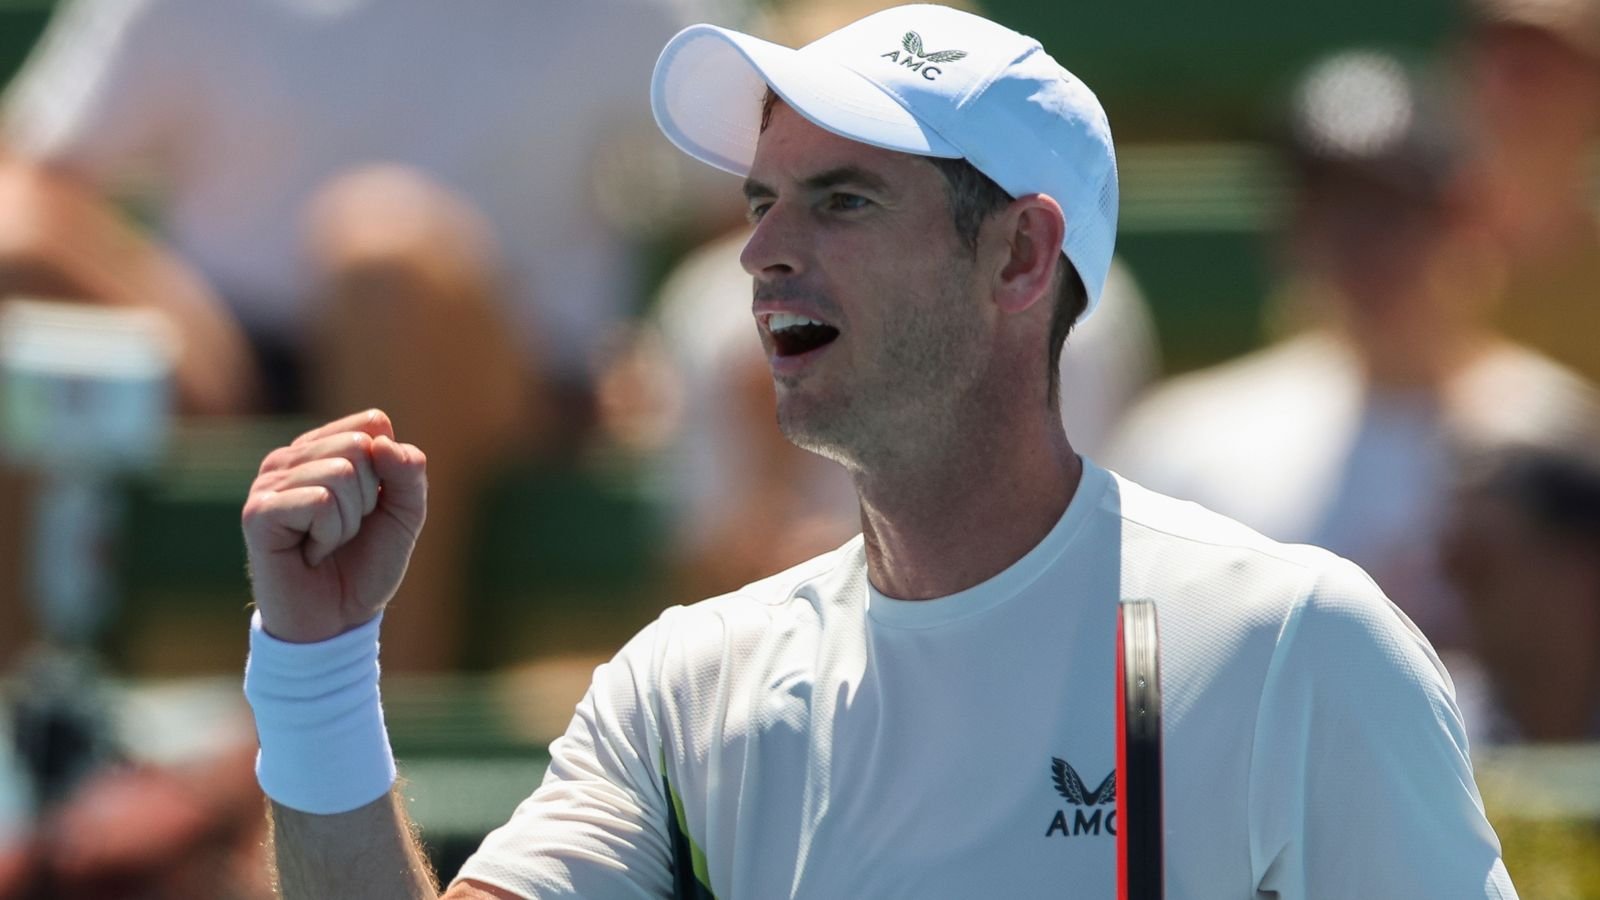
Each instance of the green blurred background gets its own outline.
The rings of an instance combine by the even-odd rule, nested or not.
[[[1099,92],[1118,134],[1123,182],[1121,253],[1138,277],[1153,313],[1167,373],[1191,369],[1247,351],[1263,341],[1262,311],[1274,252],[1269,240],[1279,209],[1278,177],[1266,146],[1280,97],[1293,74],[1323,51],[1368,43],[1424,54],[1448,54],[1457,5],[1443,0],[1310,0],[1175,4],[1133,0],[1087,0],[1069,5],[1041,0],[988,0],[993,17],[1038,38]],[[489,823],[508,812],[538,769],[550,723],[506,719],[518,706],[516,687],[487,673],[544,653],[600,652],[617,645],[666,603],[689,599],[661,596],[658,505],[632,460],[598,457],[580,472],[510,471],[481,503],[470,617],[471,672],[386,690],[397,750],[408,763],[418,813],[445,871],[451,871]],[[168,465],[154,477],[128,485],[118,547],[122,620],[110,653],[115,668],[142,677],[234,673],[243,654],[242,614],[248,599],[238,509],[262,453],[299,431],[301,421],[184,423]],[[1560,758],[1509,752],[1483,760],[1485,787],[1513,875],[1528,898],[1600,897],[1600,850],[1586,798],[1600,797],[1595,752]],[[41,31],[53,6],[48,0],[0,0],[0,81],[10,76]],[[651,250],[662,273],[680,248],[669,240]],[[1530,802],[1529,797],[1566,797],[1570,802]]]
[[[1454,5],[1444,0],[1279,3],[1250,0],[1200,6],[1099,0],[1067,6],[1039,0],[993,0],[984,6],[998,19],[1037,37],[1099,92],[1118,136],[1123,188],[1119,251],[1138,279],[1151,309],[1166,374],[1197,368],[1250,350],[1263,342],[1263,309],[1274,251],[1270,238],[1279,208],[1278,176],[1267,141],[1288,82],[1303,65],[1325,51],[1365,42],[1417,53],[1448,52]],[[473,596],[472,664],[485,669],[560,646],[601,651],[624,640],[667,599],[659,596],[655,501],[628,460],[601,459],[581,472],[509,471],[482,504]],[[126,591],[117,658],[134,671],[178,672],[210,669],[237,656],[241,638],[214,626],[235,622],[246,595],[236,513],[261,455],[306,423],[270,421],[183,424],[167,470],[130,488],[123,540],[115,550]],[[42,30],[54,5],[48,0],[0,0],[0,79],[9,78]],[[666,236],[649,247],[643,298],[681,253],[704,235]]]

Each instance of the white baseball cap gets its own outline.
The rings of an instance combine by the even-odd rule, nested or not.
[[[792,108],[818,126],[855,141],[911,154],[966,159],[1013,197],[1046,193],[1063,207],[1066,223],[1062,249],[1083,281],[1089,298],[1085,318],[1098,304],[1111,262],[1118,211],[1118,188],[1114,150],[1107,117],[1092,91],[1045,52],[1039,42],[979,16],[938,5],[908,5],[877,12],[796,50],[711,24],[690,26],[669,41],[657,62],[652,81],[652,105],[658,125],[673,143],[701,161],[740,176],[748,175],[760,130],[761,101],[768,86]]]

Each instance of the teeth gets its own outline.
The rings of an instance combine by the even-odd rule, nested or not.
[[[768,326],[771,331],[776,332],[791,328],[808,325],[822,326],[824,323],[805,317],[794,314],[780,312],[771,314],[768,318]]]

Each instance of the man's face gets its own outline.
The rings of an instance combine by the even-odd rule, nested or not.
[[[796,444],[856,467],[902,459],[952,423],[956,412],[972,401],[985,366],[994,313],[984,302],[973,254],[958,238],[952,221],[943,176],[926,160],[853,142],[819,128],[779,102],[759,142],[745,192],[756,228],[743,253],[742,264],[755,278],[753,311],[775,380],[780,428]]]

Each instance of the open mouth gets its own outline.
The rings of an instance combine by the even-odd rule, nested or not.
[[[781,357],[797,356],[820,348],[830,343],[840,335],[839,330],[830,325],[799,315],[787,313],[773,313],[768,318],[768,329],[773,339],[776,354]]]

